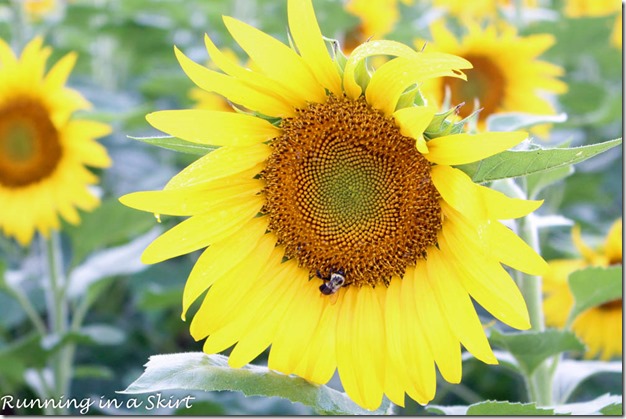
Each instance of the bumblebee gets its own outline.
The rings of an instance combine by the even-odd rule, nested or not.
[[[336,293],[345,283],[345,274],[342,269],[335,271],[331,271],[330,276],[328,277],[322,277],[318,270],[317,276],[325,282],[318,287],[323,295],[331,295]]]

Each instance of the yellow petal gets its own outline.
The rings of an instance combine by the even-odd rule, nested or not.
[[[474,183],[465,173],[458,169],[443,165],[433,167],[431,171],[431,176],[433,183],[442,197],[451,207],[470,218],[482,220],[486,218],[487,210],[484,205]]]
[[[264,318],[257,313],[267,316],[273,307],[269,302],[273,295],[285,291],[281,286],[282,281],[287,282],[288,275],[293,272],[290,268],[291,264],[282,264],[274,257],[277,252],[276,249],[271,259],[275,262],[279,262],[268,267],[272,274],[262,275],[263,281],[256,281],[252,286],[248,287],[247,293],[242,297],[238,306],[230,315],[228,320],[219,325],[216,331],[211,333],[205,342],[203,350],[208,353],[214,353],[219,352],[229,347],[245,337],[247,333],[262,325]]]
[[[500,192],[481,185],[476,185],[477,192],[480,194],[485,206],[487,210],[487,214],[489,219],[499,220],[519,218],[525,216],[539,208],[542,204],[544,200],[526,200],[515,198],[511,198]]]
[[[215,180],[207,183],[205,188],[172,189],[160,191],[149,191],[137,192],[125,195],[119,198],[121,203],[129,207],[154,213],[181,216],[188,216],[200,214],[211,211],[215,204],[222,201],[231,201],[238,198],[246,198],[259,193],[263,186],[263,181],[256,179],[242,179],[229,177]]]
[[[270,233],[263,236],[259,241],[256,249],[245,258],[235,267],[211,286],[190,325],[190,333],[195,340],[203,339],[230,321],[245,296],[260,278],[263,268],[273,262],[271,258],[274,252],[277,237]],[[280,254],[274,262],[280,264]]]
[[[286,374],[295,374],[298,365],[304,356],[311,341],[321,317],[324,305],[317,282],[308,279],[308,273],[302,269],[303,273],[298,273],[297,281],[302,282],[299,291],[295,293],[286,314],[281,323],[274,339],[268,361],[268,367]],[[315,358],[320,354],[313,354]]]
[[[460,78],[466,80],[465,75],[458,69],[471,68],[471,64],[463,58],[448,54],[421,52],[410,58],[399,57],[384,64],[373,74],[366,91],[366,97],[369,104],[373,107],[382,111],[387,115],[391,115],[395,111],[398,100],[402,94],[407,88],[433,78],[447,76]]]
[[[443,313],[437,303],[435,294],[427,277],[429,270],[425,269],[426,263],[421,263],[416,269],[414,278],[403,278],[408,283],[413,282],[413,289],[417,313],[429,346],[442,376],[449,382],[456,383],[460,382],[461,376],[461,354],[459,341],[452,333]],[[408,287],[407,291],[412,290]]]
[[[416,147],[419,152],[423,154],[428,154],[428,149],[427,144],[423,136],[424,131],[430,123],[436,111],[433,107],[414,106],[401,109],[394,112],[393,116],[400,127],[401,134],[416,139]]]
[[[66,82],[77,60],[77,54],[74,52],[70,52],[63,57],[58,61],[54,65],[47,74],[45,78],[45,83],[48,89],[54,89],[62,87]]]
[[[405,334],[405,321],[402,315],[401,304],[401,287],[402,282],[401,278],[393,277],[387,289],[385,306],[384,310],[385,316],[385,332],[388,364],[385,369],[396,374],[392,379],[404,390],[410,387],[410,381],[411,372],[415,370],[415,355],[409,355],[410,347],[407,341],[411,335]],[[391,398],[391,396],[386,389],[385,393]],[[387,378],[385,388],[389,386]],[[395,400],[394,403],[399,404]]]
[[[436,379],[434,357],[426,336],[427,330],[419,317],[417,310],[417,304],[416,281],[426,273],[423,261],[418,263],[417,268],[408,268],[401,283],[401,310],[404,329],[403,334],[405,339],[404,343],[406,349],[405,360],[410,361],[407,365],[407,373],[410,380],[410,385],[407,389],[407,394],[412,398],[420,403],[425,404],[433,399],[436,389]]]
[[[456,134],[433,139],[428,142],[429,154],[425,156],[431,162],[442,165],[458,165],[470,163],[486,158],[509,149],[523,141],[527,137],[527,133],[523,132],[491,132],[473,135],[467,134]]]
[[[195,264],[184,287],[182,319],[185,320],[186,313],[192,303],[215,282],[228,273],[254,250],[257,248],[259,240],[265,233],[269,222],[268,217],[257,217],[249,221],[239,230],[229,237],[210,246],[204,251]]]
[[[306,351],[302,356],[301,360],[294,373],[306,378],[310,381],[319,384],[323,384],[329,381],[333,375],[337,367],[336,348],[336,337],[337,335],[336,326],[342,299],[345,294],[345,289],[341,288],[338,292],[338,301],[333,305],[326,296],[318,294],[318,299],[322,301],[323,310],[316,328],[311,339],[308,343]]]
[[[361,406],[365,406],[367,403],[366,395],[362,393],[362,389],[359,383],[358,365],[355,361],[354,351],[358,349],[358,341],[355,336],[358,318],[355,313],[355,309],[358,290],[356,287],[348,287],[341,302],[341,306],[337,320],[336,337],[336,350],[337,366],[342,385],[350,398],[356,403]]]
[[[326,47],[310,0],[289,0],[288,5],[288,12],[289,28],[295,44],[300,54],[309,67],[313,72],[319,83],[337,96],[342,96],[341,80],[339,75]]]
[[[458,278],[458,274],[453,268],[445,254],[437,249],[432,249],[428,255],[428,274],[426,278],[433,290],[441,311],[445,316],[457,339],[475,356],[482,361],[491,364],[497,364],[497,360],[490,347],[479,319],[468,295]],[[440,238],[440,242],[445,239]]]
[[[620,218],[614,223],[610,229],[606,239],[605,246],[605,253],[608,259],[609,263],[615,263],[619,261],[621,264],[622,258],[622,233],[623,235],[622,226],[622,219]]]
[[[495,317],[512,327],[522,330],[530,329],[530,322],[526,305],[522,295],[511,277],[497,261],[485,255],[483,251],[475,242],[476,233],[462,226],[459,219],[452,217],[452,209],[446,212],[448,218],[441,231],[445,239],[440,246],[443,252],[451,259],[451,263],[458,272],[462,283],[467,291],[475,300]]]
[[[572,229],[572,239],[575,246],[581,254],[590,264],[596,264],[598,260],[602,260],[602,256],[596,252],[583,241],[582,239],[580,227],[579,225],[575,225]]]
[[[487,226],[487,233],[492,243],[491,254],[504,264],[520,271],[539,276],[544,274],[548,268],[547,264],[543,258],[538,254],[516,234],[498,221],[491,221]]]
[[[307,280],[308,272],[298,267],[296,261],[292,260],[283,264],[285,267],[283,275],[277,275],[274,281],[268,281],[267,287],[273,290],[267,294],[266,301],[259,304],[259,308],[247,313],[257,320],[256,325],[248,329],[245,334],[239,341],[229,356],[229,366],[239,368],[250,362],[271,344],[279,327],[283,322],[289,306],[294,298],[301,290],[303,285]]]
[[[369,57],[379,55],[385,55],[405,57],[412,57],[416,55],[416,51],[404,44],[394,41],[379,40],[364,43],[354,49],[348,58],[344,70],[344,78],[343,76],[344,89],[348,97],[355,99],[359,97],[362,91],[361,87],[356,83],[354,72],[360,62]]]
[[[205,45],[210,56],[214,64],[227,74],[246,83],[250,87],[266,95],[279,98],[293,108],[300,108],[306,106],[306,98],[302,97],[301,93],[292,91],[280,83],[258,72],[242,67],[232,58],[218,49],[209,36],[205,34]]]
[[[353,326],[353,351],[351,355],[357,368],[358,385],[365,400],[364,407],[371,410],[378,408],[382,401],[383,390],[382,386],[385,375],[384,322],[380,305],[374,289],[369,286],[364,286],[358,289],[355,307],[356,322]],[[383,350],[380,349],[383,342]]]
[[[10,68],[16,64],[17,59],[11,48],[4,40],[0,38],[0,66],[5,69]]]
[[[249,115],[240,113],[193,109],[179,110],[163,111],[151,113],[146,116],[147,121],[154,127],[173,136],[192,142],[220,146],[248,146],[269,140],[280,135],[281,130],[263,119]]]
[[[142,262],[146,264],[152,264],[200,249],[225,238],[229,236],[241,228],[243,223],[255,216],[260,210],[264,202],[264,198],[259,196],[250,198],[241,202],[234,203],[230,201],[225,201],[215,206],[211,213],[191,217],[169,230],[159,237],[148,246],[142,255]]]
[[[215,92],[225,97],[231,101],[247,108],[269,116],[280,117],[285,117],[292,116],[295,111],[291,106],[279,98],[259,91],[253,88],[236,78],[210,70],[194,62],[187,57],[179,50],[175,47],[175,53],[180,64],[186,74],[197,86],[209,92]]]
[[[190,165],[172,178],[164,189],[172,189],[189,187],[202,185],[208,182],[243,172],[254,167],[268,158],[271,153],[270,146],[262,144],[246,147],[222,147],[202,157]]]
[[[269,77],[285,85],[293,92],[297,93],[301,92],[303,98],[311,102],[321,103],[325,101],[326,97],[324,89],[317,81],[311,71],[299,55],[290,48],[276,39],[253,27],[233,18],[224,16],[223,20],[228,30],[236,41],[262,71]]]

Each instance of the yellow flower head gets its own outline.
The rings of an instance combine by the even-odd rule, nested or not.
[[[23,0],[23,7],[28,16],[34,19],[38,19],[50,13],[54,12],[58,5],[58,0]]]
[[[25,47],[19,60],[8,45],[0,38],[0,203],[0,227],[6,235],[15,237],[23,246],[29,244],[36,230],[46,236],[51,229],[59,229],[59,215],[72,224],[79,224],[80,218],[76,208],[90,210],[96,207],[99,201],[88,189],[88,185],[96,184],[99,179],[84,166],[103,168],[111,164],[105,148],[95,142],[95,138],[107,135],[110,131],[109,126],[93,121],[70,118],[75,111],[89,108],[90,104],[76,91],[64,86],[76,59],[76,54],[70,53],[57,62],[46,75],[44,67],[52,49],[43,46],[41,38],[36,38]]]
[[[441,105],[448,88],[450,92],[451,105],[466,103],[460,110],[460,117],[466,117],[473,112],[476,99],[482,109],[479,115],[478,124],[479,129],[484,129],[486,118],[492,114],[502,112],[522,112],[534,114],[554,114],[555,110],[549,102],[539,95],[543,92],[564,93],[567,85],[555,78],[564,72],[560,67],[538,59],[555,41],[553,37],[547,34],[520,37],[514,28],[503,23],[496,27],[492,25],[483,29],[476,23],[467,23],[467,33],[460,41],[445,27],[444,22],[440,21],[431,25],[432,43],[427,44],[426,50],[443,52],[461,56],[472,63],[473,68],[467,71],[467,81],[456,79],[435,79],[423,84],[422,93],[435,104]],[[419,48],[425,43],[417,40],[416,44]]]
[[[337,369],[344,389],[355,402],[368,409],[377,409],[384,395],[403,406],[405,393],[423,405],[433,399],[436,386],[435,364],[445,379],[458,384],[461,378],[461,344],[484,363],[497,363],[473,306],[472,298],[504,323],[521,330],[531,327],[523,297],[501,263],[536,275],[545,269],[545,261],[498,220],[525,216],[542,203],[515,199],[477,184],[455,166],[476,161],[512,147],[526,138],[526,133],[455,134],[426,141],[423,135],[436,110],[400,100],[406,90],[428,79],[446,76],[464,78],[460,70],[471,66],[461,57],[435,52],[420,52],[394,41],[372,41],[355,48],[342,67],[330,54],[319,30],[311,1],[288,1],[289,27],[295,50],[251,26],[226,16],[224,25],[259,70],[247,70],[225,56],[207,35],[206,50],[221,71],[214,71],[193,62],[177,49],[176,54],[186,74],[201,88],[221,94],[250,113],[185,110],[163,111],[148,115],[147,120],[158,129],[189,141],[220,146],[173,177],[162,191],[138,192],[120,198],[124,204],[144,211],[190,217],[155,240],[142,255],[144,263],[154,263],[206,247],[189,276],[183,295],[183,319],[194,300],[204,299],[189,328],[195,340],[206,339],[203,351],[214,354],[235,345],[228,359],[231,367],[243,367],[271,345],[268,364],[272,370],[298,375],[316,383],[326,383]],[[367,82],[354,74],[365,58],[382,54],[394,57],[377,69]]]
[[[358,30],[360,40],[365,40],[371,37],[380,39],[393,30],[399,18],[398,0],[349,0],[345,7],[348,12],[358,17],[361,21]],[[405,4],[413,4],[414,0],[399,0]]]
[[[613,225],[607,235],[603,248],[598,251],[593,250],[582,241],[579,227],[575,227],[572,231],[573,241],[581,255],[581,259],[561,259],[550,261],[548,270],[544,278],[543,286],[546,297],[544,301],[544,308],[547,325],[561,328],[565,326],[567,318],[574,304],[574,300],[568,285],[568,276],[574,271],[591,266],[609,266],[622,264],[622,220],[618,219]],[[622,300],[619,299],[588,310],[579,315],[572,325],[573,332],[587,345],[586,358],[592,358],[599,354],[601,359],[607,360],[614,356],[622,356]]]

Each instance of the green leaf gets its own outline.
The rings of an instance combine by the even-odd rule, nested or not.
[[[471,415],[490,416],[505,416],[548,415],[555,415],[554,409],[537,407],[535,403],[529,403],[523,404],[518,402],[514,403],[506,401],[487,401],[478,403],[468,406],[446,406],[430,405],[425,408],[430,412],[444,415],[459,416]]]
[[[362,409],[349,399],[347,395],[323,385],[315,385],[297,376],[288,376],[268,370],[268,368],[249,364],[239,369],[230,368],[227,363],[227,357],[220,355],[207,355],[203,353],[181,353],[177,354],[155,355],[150,357],[144,373],[126,389],[118,393],[127,394],[135,394],[177,389],[213,391],[239,391],[248,396],[280,397],[312,407],[319,413],[336,415],[345,414],[384,414],[390,405],[385,401],[380,408],[372,412]]]
[[[599,306],[605,303],[621,299],[622,297],[622,266],[612,266],[607,268],[599,267],[592,267],[576,271],[571,274],[568,279],[570,288],[575,299],[575,303],[569,316],[568,322],[573,322],[578,315],[590,308]]]
[[[219,147],[214,146],[199,144],[183,140],[170,136],[139,137],[128,136],[128,138],[167,149],[183,153],[203,156]]]
[[[567,115],[563,113],[556,115],[538,115],[515,112],[510,113],[502,113],[489,115],[486,120],[487,126],[487,131],[514,131],[542,124],[551,123],[559,123],[567,120]]]
[[[474,182],[481,183],[501,179],[525,176],[575,164],[583,161],[621,144],[622,138],[596,144],[571,148],[538,149],[522,151],[506,151],[475,163],[457,166],[471,177]]]
[[[623,415],[623,407],[622,403],[617,403],[606,406],[600,410],[600,413],[602,413],[602,415],[621,416]]]
[[[425,408],[430,412],[438,414],[461,416],[462,415],[496,416],[523,416],[546,415],[580,415],[609,414],[621,414],[622,410],[622,397],[620,396],[606,394],[593,400],[581,403],[577,403],[543,407],[539,407],[534,403],[525,403],[502,401],[487,401],[481,402],[468,406],[448,406],[430,405]]]
[[[0,376],[9,382],[19,384],[24,382],[24,374],[28,368],[40,369],[45,367],[50,352],[43,348],[41,342],[42,340],[40,335],[36,333],[32,333],[12,341],[9,345],[0,348]]]
[[[526,179],[527,191],[529,199],[536,199],[539,193],[545,188],[558,182],[559,181],[564,179],[574,173],[574,168],[568,165],[568,166],[561,167],[551,170],[532,174],[527,176]]]
[[[552,356],[567,351],[584,351],[585,347],[576,337],[572,332],[559,330],[548,330],[540,332],[526,332],[502,333],[494,329],[491,333],[489,339],[491,343],[509,351],[518,362],[520,369],[524,371],[527,375],[531,375],[533,372],[543,361]]]
[[[622,395],[615,395],[605,394],[593,400],[576,403],[567,404],[554,406],[554,409],[557,414],[567,414],[579,416],[584,415],[595,415],[602,414],[606,415],[615,414],[621,414],[622,408]],[[616,412],[614,413],[604,413],[604,411],[609,412]]]
[[[467,411],[467,415],[496,415],[509,416],[532,415],[555,415],[555,410],[548,408],[543,408],[537,407],[535,403],[514,403],[502,401],[485,401],[469,406]]]
[[[583,382],[589,378],[597,374],[622,374],[622,363],[618,361],[607,362],[603,361],[593,361],[587,360],[583,361],[579,360],[564,359],[559,362],[553,381],[554,399],[558,402],[563,402],[567,401],[577,387]]]

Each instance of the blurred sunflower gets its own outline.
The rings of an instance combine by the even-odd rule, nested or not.
[[[76,91],[64,86],[76,60],[76,53],[69,53],[61,59],[45,75],[45,64],[51,52],[50,47],[43,47],[43,40],[38,37],[31,41],[18,59],[7,44],[0,38],[0,203],[0,227],[6,235],[15,237],[21,245],[29,245],[36,230],[47,237],[51,229],[59,229],[59,215],[72,224],[79,224],[80,218],[76,208],[90,210],[96,207],[100,201],[88,190],[88,185],[96,184],[99,179],[84,166],[103,168],[111,163],[105,148],[94,140],[111,132],[108,126],[95,121],[72,119],[74,111],[90,108],[90,104]]]
[[[349,32],[346,36],[343,47],[345,52],[351,52],[356,46],[372,37],[380,39],[393,30],[399,18],[398,0],[349,0],[345,6],[346,11],[356,16],[360,19],[360,23],[354,30]],[[415,0],[399,0],[406,5],[413,4]]]
[[[613,225],[607,235],[603,248],[598,251],[592,249],[583,242],[579,228],[575,227],[572,231],[573,242],[583,258],[577,259],[562,259],[550,261],[548,271],[544,277],[543,286],[546,297],[544,301],[544,309],[547,325],[561,328],[566,325],[567,318],[574,304],[574,300],[568,285],[568,276],[574,271],[591,266],[609,266],[622,264],[622,220],[618,219]],[[622,356],[622,298],[588,310],[579,315],[572,325],[572,330],[587,346],[586,358],[592,358],[599,354],[601,359],[607,360],[614,356]]]
[[[573,18],[606,16],[616,14],[611,37],[611,43],[618,48],[622,48],[622,32],[623,30],[622,2],[614,0],[597,0],[593,1],[585,0],[570,0],[564,3],[564,11],[565,15]]]
[[[530,327],[524,299],[502,264],[536,274],[546,268],[543,259],[498,220],[521,217],[536,209],[542,202],[513,199],[475,183],[454,165],[476,161],[512,147],[527,137],[525,133],[455,134],[425,141],[423,133],[436,111],[426,107],[399,105],[403,92],[424,80],[443,76],[464,77],[459,70],[470,66],[466,60],[448,54],[418,52],[398,42],[378,41],[362,44],[348,57],[342,73],[326,48],[310,1],[292,0],[287,3],[291,37],[298,52],[266,34],[236,19],[224,17],[226,27],[259,70],[244,69],[223,55],[208,36],[204,37],[209,55],[224,73],[205,68],[175,50],[182,68],[199,87],[225,96],[233,103],[251,110],[251,114],[197,110],[160,111],[146,116],[150,124],[167,133],[191,141],[222,146],[181,171],[160,191],[138,192],[120,198],[123,204],[145,211],[191,217],[162,235],[145,250],[141,260],[151,264],[209,246],[194,265],[183,294],[183,320],[192,303],[207,292],[190,326],[192,337],[205,340],[204,352],[217,353],[235,345],[228,359],[232,368],[246,365],[271,345],[268,364],[271,369],[300,376],[315,383],[326,383],[337,369],[345,391],[358,404],[370,410],[379,407],[383,394],[403,406],[405,393],[423,405],[433,399],[436,387],[435,364],[447,381],[458,383],[461,378],[461,344],[483,362],[496,363],[470,296],[500,320],[520,330]],[[355,70],[365,58],[379,54],[394,55],[361,86],[355,81]]]
[[[24,11],[28,17],[32,20],[37,20],[41,19],[47,15],[50,15],[58,12],[59,4],[59,0],[23,0],[22,4]]]
[[[514,28],[504,23],[499,24],[497,29],[492,24],[483,29],[476,23],[467,23],[467,34],[459,41],[446,27],[442,20],[431,25],[432,43],[428,43],[427,49],[458,55],[472,62],[473,68],[467,71],[468,80],[448,79],[436,79],[428,81],[421,90],[425,97],[440,105],[446,95],[446,89],[450,90],[450,100],[453,105],[465,103],[459,110],[461,118],[469,116],[474,110],[474,104],[477,99],[481,110],[478,119],[478,129],[484,129],[486,118],[492,114],[502,112],[521,112],[544,115],[556,113],[550,103],[540,96],[541,91],[557,93],[564,93],[568,86],[555,78],[563,74],[562,68],[537,58],[555,42],[553,35],[546,34],[525,36],[519,36]],[[415,44],[420,47],[425,43],[419,39]],[[545,129],[538,131],[545,134]]]

